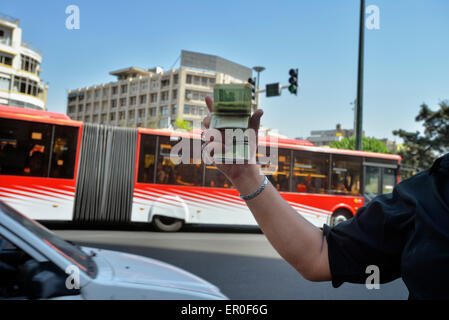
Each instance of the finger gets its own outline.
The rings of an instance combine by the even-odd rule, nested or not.
[[[263,114],[263,110],[261,109],[257,109],[252,116],[250,120],[249,128],[250,128],[256,131],[256,134],[258,130],[260,125],[260,120]]]
[[[209,110],[209,112],[211,112],[212,114],[213,110],[212,112],[213,108],[213,101],[211,97],[210,96],[206,96],[205,99],[206,104]]]
[[[206,129],[209,129],[211,117],[209,114],[208,116],[206,116],[203,120],[203,124]]]

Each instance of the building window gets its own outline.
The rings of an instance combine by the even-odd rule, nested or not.
[[[128,85],[126,84],[122,85],[121,86],[121,94],[127,93],[128,87]]]
[[[158,81],[156,80],[152,80],[151,83],[151,88],[153,89],[157,89],[158,87]]]
[[[83,111],[83,105],[78,105],[78,113],[84,112]]]
[[[125,113],[126,112],[123,111],[119,112],[119,120],[125,120]]]
[[[105,88],[103,90],[103,98],[107,98],[108,96],[108,90],[109,89]]]
[[[173,77],[173,84],[176,85],[178,84],[178,78],[179,78],[178,74],[175,74]]]
[[[75,113],[76,111],[75,106],[69,106],[68,109],[68,113],[71,114]]]
[[[161,95],[161,101],[163,102],[168,100],[168,91],[164,91],[166,92],[162,92]]]
[[[20,77],[15,77],[14,80],[13,87],[13,91],[14,91],[31,95],[36,96],[38,96],[41,91],[38,86],[38,82],[30,80],[26,78]]]
[[[117,86],[113,86],[111,90],[112,90],[112,95],[116,95],[118,92],[118,87]]]
[[[110,113],[110,121],[114,121],[115,119],[115,115],[117,114],[113,113]]]
[[[98,119],[99,119],[98,115],[93,115],[92,123],[93,122],[94,123],[98,123]]]
[[[125,107],[126,105],[126,98],[120,98],[119,103],[120,101],[120,107]]]
[[[141,121],[142,121],[142,118],[143,120],[145,114],[145,110],[143,109],[139,109],[138,112],[138,120]]]
[[[165,87],[169,86],[170,82],[169,79],[165,79],[161,80],[161,88],[165,88]]]
[[[140,85],[140,90],[143,91],[147,89],[148,87],[148,82],[149,81],[145,80],[141,82]]]
[[[94,102],[94,112],[97,113],[100,111],[99,108],[99,102]],[[86,106],[88,105],[87,103]]]
[[[177,104],[173,104],[172,107],[172,115],[175,116],[176,116],[177,112]]]
[[[157,113],[157,108],[151,108],[150,107],[149,112],[150,117],[156,117]]]
[[[136,105],[136,96],[132,96],[134,97],[130,97],[129,100],[129,105],[134,106],[132,105]]]
[[[135,111],[134,110],[130,110],[128,113],[128,120],[134,120],[135,115]]]
[[[7,66],[12,66],[12,64],[13,56],[10,55],[3,52],[1,52],[0,55],[0,64],[9,65]]]
[[[202,77],[201,81],[202,79],[201,85],[203,86],[207,86],[208,84],[208,80],[207,82],[208,78],[204,77]]]
[[[37,73],[37,71],[39,66],[39,62],[36,60],[32,58],[25,55],[21,54],[21,69],[32,73]]]
[[[117,107],[117,100],[111,100],[111,109],[113,109]]]
[[[178,99],[177,98],[177,90],[173,90],[172,93],[172,100]]]
[[[5,90],[10,90],[10,79],[2,77],[0,77],[0,89]]]
[[[140,98],[140,104],[146,104],[147,96],[145,95],[141,95]]]
[[[196,85],[200,85],[200,77],[198,76],[194,76],[194,84]]]
[[[134,94],[137,93],[138,84],[136,83],[132,83],[130,87],[130,94]]]
[[[186,75],[186,82],[187,84],[191,84],[192,82],[192,76],[190,75]]]
[[[91,107],[91,103],[87,103],[86,106],[85,110],[86,112],[90,112]]]
[[[162,106],[161,109],[161,115],[164,116],[168,115],[168,106]]]
[[[150,95],[150,103],[156,103],[157,101],[157,93],[154,93]]]
[[[213,78],[209,78],[209,86],[214,86],[215,84],[215,79]]]
[[[97,89],[94,91],[94,95],[95,99],[98,99],[100,95],[100,91],[101,90]]]
[[[108,108],[108,102],[107,101],[103,101],[102,104],[102,111],[106,111]]]

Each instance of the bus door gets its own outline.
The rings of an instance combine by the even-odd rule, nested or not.
[[[372,162],[363,162],[364,180],[364,191],[363,189],[364,203],[366,204],[378,195],[392,192],[397,180],[397,170],[398,166],[393,164],[378,163]]]

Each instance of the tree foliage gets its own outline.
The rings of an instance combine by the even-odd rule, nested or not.
[[[188,131],[192,130],[192,128],[189,122],[184,120],[180,118],[177,118],[174,124],[175,129],[180,129]]]
[[[403,157],[402,165],[413,168],[424,169],[429,168],[432,164],[434,160],[443,154],[449,152],[449,101],[443,101],[439,103],[439,109],[432,111],[426,104],[422,104],[419,112],[414,121],[422,122],[424,130],[422,134],[418,131],[414,132],[408,132],[402,129],[393,131],[393,134],[403,139],[404,147],[399,153]]]
[[[373,137],[362,137],[362,150],[365,151],[381,153],[389,153],[389,151],[385,144],[381,141],[380,141]],[[329,145],[333,148],[344,149],[355,150],[355,136],[350,138],[344,138],[340,141],[335,141]]]

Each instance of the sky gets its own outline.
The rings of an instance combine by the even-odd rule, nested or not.
[[[261,97],[262,126],[276,129],[292,138],[309,136],[311,130],[334,129],[337,123],[348,129],[353,127],[354,115],[351,103],[356,99],[359,12],[360,0],[325,0],[259,1],[173,0],[157,1],[139,0],[117,1],[15,0],[1,3],[0,12],[20,19],[24,41],[40,49],[43,55],[41,78],[49,84],[47,107],[49,111],[66,113],[67,90],[114,81],[109,71],[131,66],[146,68],[161,66],[165,69],[179,66],[179,61],[174,65],[182,49],[216,55],[249,67],[260,65],[267,69],[261,73],[261,85],[277,82],[287,85],[289,68],[298,68],[301,86],[297,97],[284,90],[280,97]],[[423,102],[435,110],[441,101],[449,99],[449,0],[366,0],[366,4],[379,7],[379,30],[365,30],[365,52],[363,126],[366,135],[399,141],[391,132],[400,128],[410,131],[422,130],[422,126],[414,120]],[[80,30],[66,29],[66,8],[70,5],[78,5],[80,12]]]

